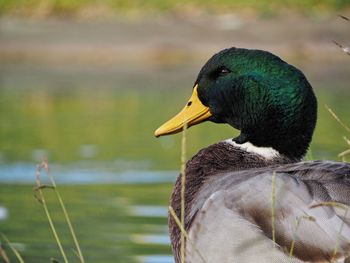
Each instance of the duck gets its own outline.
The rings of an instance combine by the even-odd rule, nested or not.
[[[175,262],[237,263],[306,262],[350,262],[350,212],[348,213],[350,202],[350,163],[324,160],[307,161],[303,160],[311,142],[317,119],[317,101],[312,87],[302,71],[284,61],[268,51],[232,47],[221,51],[212,56],[201,69],[193,86],[191,96],[183,109],[174,117],[159,127],[155,132],[156,137],[174,134],[206,121],[221,124],[227,124],[240,131],[238,136],[214,144],[202,149],[187,162],[184,171],[185,176],[184,197],[184,229],[186,234],[182,245],[181,230],[173,216],[169,214],[168,219],[169,231]],[[181,172],[175,183],[170,200],[170,206],[177,217],[181,218]],[[184,258],[181,252],[181,244],[184,248]]]

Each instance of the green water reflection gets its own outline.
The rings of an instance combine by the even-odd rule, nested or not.
[[[153,135],[154,129],[174,114],[181,108],[190,92],[190,89],[181,89],[163,90],[159,89],[147,90],[99,88],[71,88],[49,88],[15,89],[5,88],[0,90],[0,113],[1,117],[0,130],[0,155],[3,162],[34,161],[42,154],[48,156],[51,162],[60,163],[75,162],[81,160],[91,160],[118,161],[125,164],[130,163],[133,169],[177,169],[179,164],[179,142],[181,135],[177,135],[156,139]],[[346,123],[350,113],[349,92],[335,89],[329,89],[325,87],[316,90],[319,103],[319,119],[311,148],[314,158],[328,158],[337,159],[336,155],[345,148],[345,144],[342,138],[347,133],[325,109],[324,105],[328,104]],[[225,125],[219,125],[211,123],[206,123],[189,129],[188,138],[189,155],[193,154],[201,148],[217,141],[237,135],[237,131]]]
[[[155,184],[153,185],[136,185],[128,186],[124,185],[74,186],[63,186],[59,187],[76,230],[85,259],[89,262],[145,262],[137,260],[158,255],[170,255],[171,251],[167,241],[166,213],[155,214],[151,216],[143,213],[134,213],[144,206],[148,210],[152,209],[149,205],[166,208],[170,185]],[[26,262],[48,262],[51,257],[60,259],[59,251],[53,237],[42,207],[34,200],[31,186],[21,185],[1,185],[1,207],[6,207],[9,217],[4,221],[0,220],[0,231],[6,234],[9,239],[14,243]],[[52,191],[46,191],[46,198],[59,234],[71,262],[78,262],[77,257],[72,250],[74,246],[59,206]],[[9,253],[10,257],[16,262],[15,258]]]

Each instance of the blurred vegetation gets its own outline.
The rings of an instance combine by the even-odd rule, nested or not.
[[[138,12],[142,13],[153,12],[167,12],[190,11],[197,12],[201,10],[206,10],[222,12],[223,11],[236,11],[236,9],[254,10],[260,13],[272,13],[283,10],[289,10],[301,12],[307,12],[332,11],[350,7],[350,0],[287,0],[283,1],[275,0],[262,0],[258,1],[252,0],[217,0],[213,1],[205,0],[182,0],[178,1],[168,0],[107,0],[103,1],[91,0],[0,0],[0,11],[2,14],[33,15],[45,16],[54,15],[67,15],[69,16],[82,15],[90,10],[94,13],[102,16],[116,14],[125,14],[129,12]]]

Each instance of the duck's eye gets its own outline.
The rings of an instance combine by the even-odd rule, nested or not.
[[[217,73],[218,76],[223,76],[231,72],[229,69],[223,66],[223,67],[218,68]]]

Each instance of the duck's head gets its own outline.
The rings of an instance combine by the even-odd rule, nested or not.
[[[258,147],[271,147],[280,153],[294,159],[301,159],[305,154],[310,143],[316,122],[317,114],[317,103],[311,86],[302,72],[269,52],[258,50],[251,50],[236,48],[230,48],[215,54],[202,68],[193,87],[193,94],[182,111],[155,131],[156,137],[180,132],[186,124],[189,127],[207,120],[217,123],[227,123],[241,132],[239,137],[232,139],[238,143],[249,142]]]

